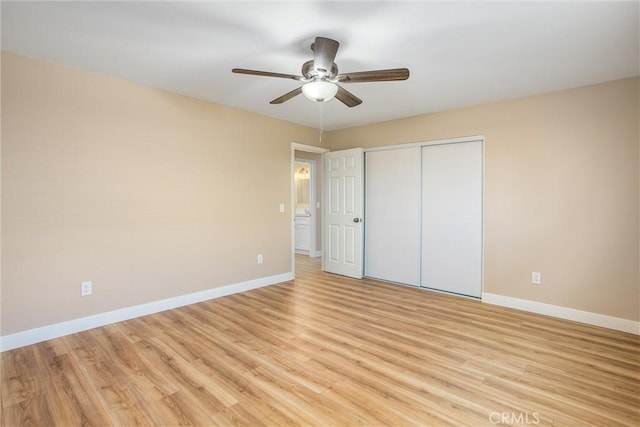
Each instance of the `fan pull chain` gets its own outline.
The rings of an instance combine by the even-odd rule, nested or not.
[[[319,143],[322,144],[322,139],[324,128],[324,111],[323,104],[325,103],[319,103]]]

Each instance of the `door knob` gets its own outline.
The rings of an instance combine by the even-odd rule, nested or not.
[[[354,223],[358,223],[364,221],[360,218],[354,218],[353,221]]]

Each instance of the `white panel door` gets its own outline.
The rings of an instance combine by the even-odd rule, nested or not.
[[[421,146],[405,148],[366,152],[365,157],[365,209],[367,220],[365,227],[365,276],[416,286],[420,286],[420,251],[421,239],[420,235],[421,217]]]
[[[481,297],[482,263],[482,141],[477,141],[427,146],[422,146],[422,275],[421,286],[476,297]]]
[[[363,212],[363,152],[361,148],[326,153],[324,157],[325,173],[324,185],[325,227],[325,240],[323,248],[323,269],[328,272],[358,278],[362,277],[363,265],[363,232],[362,228]]]

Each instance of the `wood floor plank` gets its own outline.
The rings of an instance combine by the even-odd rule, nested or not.
[[[10,427],[28,425],[43,426],[104,425],[335,426],[359,425],[376,426],[478,426],[534,424],[540,426],[640,426],[640,336],[485,304],[477,301],[368,279],[358,280],[320,272],[318,259],[297,256],[296,280],[147,316],[9,351],[1,354],[0,425]]]
[[[75,425],[99,425],[107,422],[108,416],[98,401],[89,390],[80,386],[84,381],[77,376],[72,368],[69,354],[57,356],[51,347],[44,343],[35,344],[35,352],[36,363],[40,372],[48,372],[45,376],[39,375],[42,395],[46,395],[49,409],[53,419],[53,423],[57,425],[68,421]]]
[[[211,416],[212,425],[225,427],[228,426],[244,426],[267,427],[263,420],[256,417],[247,411],[239,404],[234,404],[226,409],[222,413],[218,413]]]

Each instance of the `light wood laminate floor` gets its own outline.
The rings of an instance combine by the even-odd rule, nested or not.
[[[355,280],[319,272],[319,261],[298,256],[297,280],[107,326],[3,353],[2,358],[1,419],[4,426],[35,425],[41,426],[228,425],[270,426],[287,425],[326,426],[367,425],[394,426],[487,425],[502,424],[573,426],[640,426],[640,341],[638,336],[483,304],[477,301],[370,280]]]

